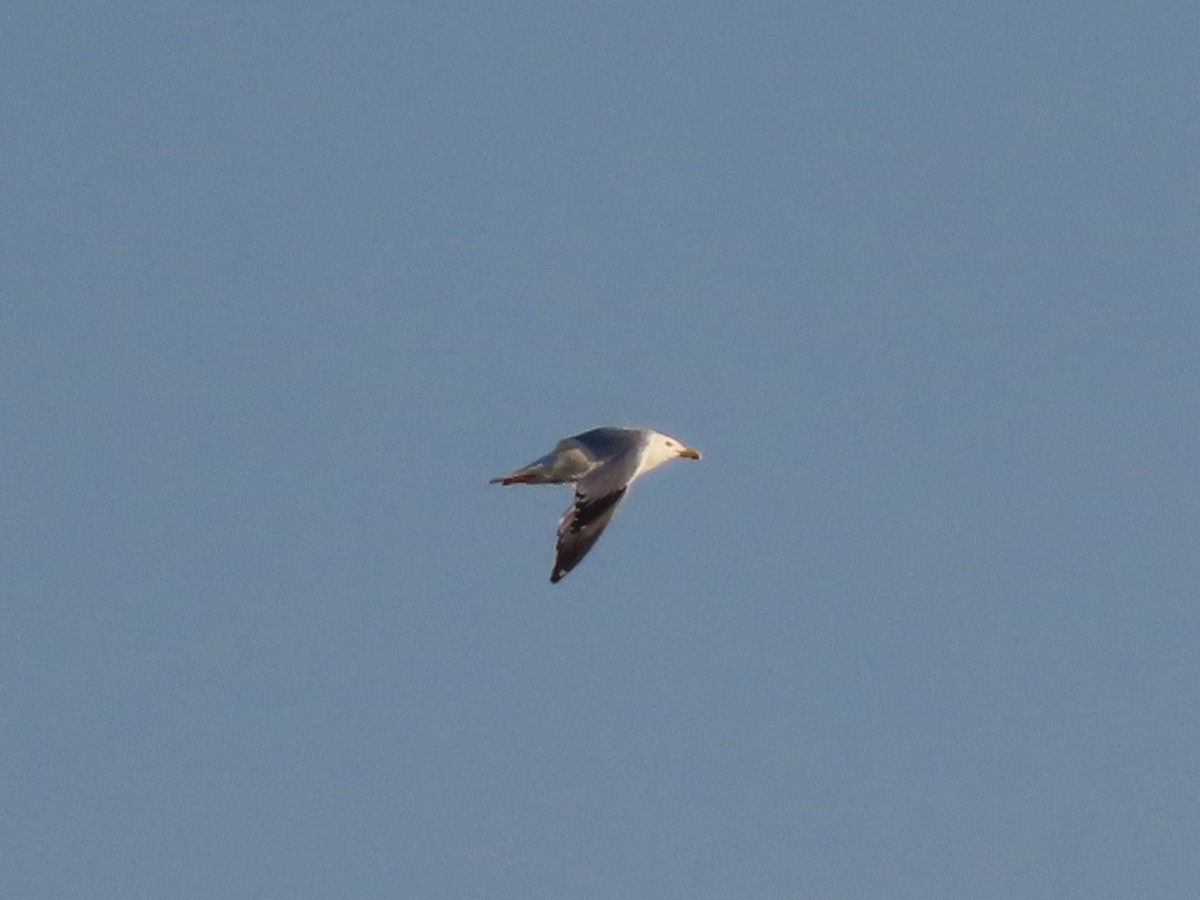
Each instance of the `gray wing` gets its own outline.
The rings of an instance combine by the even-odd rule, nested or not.
[[[639,458],[638,447],[631,444],[624,452],[589,473],[576,484],[574,502],[561,519],[557,530],[556,558],[550,581],[556,583],[579,563],[599,538],[610,521],[618,504],[625,494],[637,468]]]
[[[614,460],[632,448],[636,449],[644,440],[644,432],[640,430],[611,427],[601,427],[584,432],[566,439],[563,443],[577,446],[584,450],[591,459],[596,460],[606,459]]]
[[[492,478],[489,483],[506,485],[525,484],[575,483],[589,476],[595,469],[611,463],[631,450],[636,451],[641,445],[642,433],[635,430],[608,427],[595,429],[559,441],[553,451],[508,475]]]

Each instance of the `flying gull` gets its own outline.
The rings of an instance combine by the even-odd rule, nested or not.
[[[650,429],[633,429],[601,427],[561,440],[552,452],[506,476],[494,478],[489,483],[510,484],[574,484],[574,501],[561,518],[557,529],[556,559],[549,581],[556,583],[578,564],[602,534],[632,482],[645,473],[673,459],[680,457],[699,460],[702,454],[674,438]]]

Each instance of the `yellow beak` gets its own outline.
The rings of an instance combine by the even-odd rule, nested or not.
[[[697,450],[689,448],[685,448],[678,453],[679,457],[697,460],[701,460],[701,453]]]

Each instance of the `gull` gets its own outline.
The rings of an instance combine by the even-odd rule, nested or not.
[[[675,458],[701,459],[701,454],[674,438],[651,429],[600,427],[559,441],[552,452],[509,474],[492,479],[489,483],[505,485],[522,484],[574,484],[574,502],[563,515],[557,529],[556,558],[550,577],[555,584],[579,563],[602,534],[632,482],[642,475]]]

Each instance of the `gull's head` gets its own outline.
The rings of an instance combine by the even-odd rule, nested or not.
[[[646,451],[646,458],[642,470],[647,471],[673,459],[680,458],[698,460],[702,457],[699,451],[689,447],[676,438],[657,432],[652,432]]]

